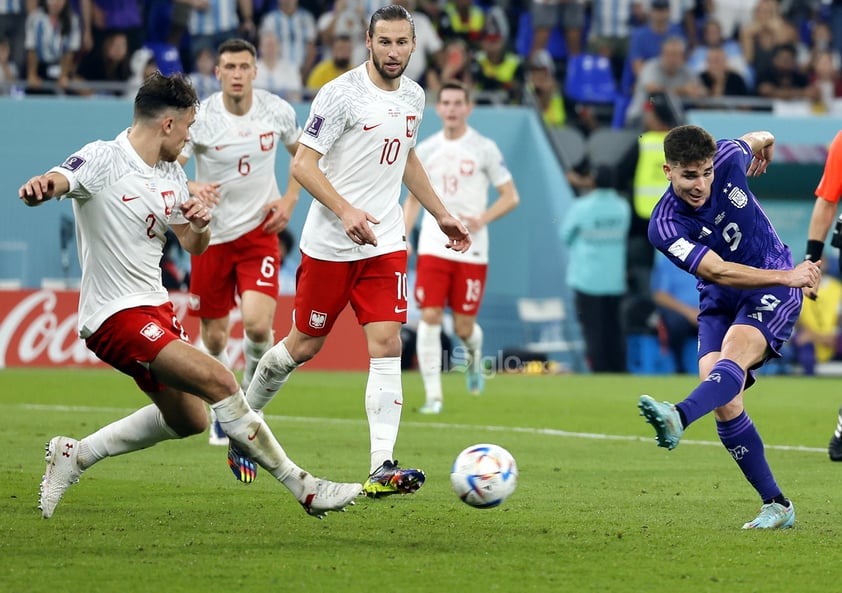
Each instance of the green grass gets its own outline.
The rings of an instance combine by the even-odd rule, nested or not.
[[[360,501],[345,514],[332,513],[322,522],[307,516],[281,486],[262,471],[253,486],[236,483],[225,465],[225,449],[208,446],[205,436],[164,443],[145,451],[103,461],[89,470],[68,493],[51,520],[43,521],[37,509],[38,484],[43,470],[43,444],[56,433],[80,437],[146,403],[129,379],[110,371],[8,370],[0,372],[0,447],[0,592],[139,592],[326,591],[443,592],[476,591],[665,592],[832,592],[842,590],[838,580],[842,465],[828,462],[826,449],[842,394],[840,380],[764,377],[746,394],[748,409],[765,440],[772,469],[798,511],[796,529],[776,532],[742,531],[740,526],[755,515],[759,501],[717,439],[711,417],[692,426],[675,452],[655,447],[651,430],[637,414],[636,399],[644,391],[659,399],[680,399],[696,384],[692,377],[586,376],[500,376],[489,381],[483,397],[466,396],[461,374],[445,375],[445,412],[436,418],[416,414],[423,398],[417,374],[404,376],[405,408],[396,455],[405,464],[425,469],[428,482],[417,495]],[[368,468],[368,431],[363,409],[364,374],[299,372],[267,410],[269,423],[293,459],[316,474],[342,481],[363,480]],[[475,510],[459,502],[450,489],[448,470],[457,451],[475,442],[495,442],[511,450],[520,467],[519,489],[498,509]]]

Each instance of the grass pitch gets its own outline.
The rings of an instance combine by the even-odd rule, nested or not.
[[[402,593],[466,591],[543,592],[838,592],[842,465],[828,462],[826,448],[842,398],[842,380],[764,377],[746,394],[747,407],[766,442],[769,460],[780,484],[797,506],[796,528],[774,532],[742,531],[740,526],[755,515],[760,502],[716,437],[713,420],[708,416],[689,428],[679,448],[671,452],[655,447],[652,430],[638,415],[635,402],[641,392],[675,402],[697,384],[693,377],[583,376],[500,376],[489,380],[483,397],[467,396],[461,374],[445,375],[445,413],[431,417],[416,413],[423,399],[419,375],[404,375],[405,407],[396,455],[403,465],[425,469],[428,483],[416,495],[375,500],[360,499],[346,514],[332,513],[322,522],[306,515],[283,487],[262,470],[252,486],[236,483],[225,464],[225,449],[208,445],[205,436],[159,444],[151,449],[103,461],[89,470],[68,492],[51,520],[42,520],[36,504],[45,441],[57,434],[81,437],[147,403],[129,379],[113,371],[47,370],[0,370],[0,413],[4,419],[0,440],[0,592],[257,592],[398,591]],[[364,374],[298,372],[267,410],[267,420],[291,457],[314,474],[342,481],[364,480],[368,467],[368,431],[363,408]],[[461,503],[450,490],[449,469],[455,455],[468,444],[494,441],[510,450],[520,465],[518,491],[499,508],[479,511]]]

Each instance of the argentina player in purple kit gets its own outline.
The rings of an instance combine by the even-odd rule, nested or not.
[[[647,395],[639,397],[640,412],[655,429],[658,446],[675,449],[686,427],[713,410],[719,438],[763,501],[758,516],[742,528],[791,528],[795,520],[794,506],[782,493],[766,461],[763,442],[743,406],[743,390],[754,383],[753,371],[770,358],[779,357],[782,344],[789,338],[802,306],[802,288],[818,286],[821,276],[819,262],[805,261],[794,267],[790,251],[781,241],[750,189],[746,178],[764,173],[774,153],[774,136],[767,131],[750,132],[737,139],[715,141],[707,131],[696,126],[681,126],[673,129],[664,140],[665,159],[664,172],[671,185],[652,212],[648,233],[650,241],[676,265],[700,279],[699,352],[700,385],[678,404],[660,403]]]

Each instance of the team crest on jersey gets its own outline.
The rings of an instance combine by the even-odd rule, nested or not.
[[[170,216],[176,200],[175,192],[171,190],[167,190],[167,191],[160,192],[164,202],[164,212],[165,216]]]
[[[475,162],[469,159],[465,159],[460,162],[460,174],[463,176],[472,176],[474,172],[475,166]]]
[[[61,168],[74,172],[82,166],[86,161],[81,156],[74,155],[67,158],[61,166]]]
[[[415,135],[417,127],[417,115],[406,115],[406,137],[411,139]]]
[[[274,147],[274,134],[275,133],[271,132],[260,134],[259,140],[261,151],[265,151],[264,152],[272,150]]]
[[[747,195],[743,190],[738,187],[734,187],[728,195],[728,200],[738,208],[742,208],[746,206],[748,200]]]
[[[152,342],[156,341],[164,335],[164,330],[155,323],[153,322],[148,322],[140,331],[141,335],[147,339]]]
[[[325,119],[324,117],[314,114],[313,114],[306,126],[304,132],[314,137],[318,137],[322,126],[323,126]]]
[[[313,310],[311,310],[310,315],[309,322],[309,326],[315,329],[320,329],[325,327],[327,316],[327,314]]]

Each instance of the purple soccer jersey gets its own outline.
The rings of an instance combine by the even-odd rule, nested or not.
[[[677,197],[670,186],[653,211],[648,228],[649,241],[676,265],[693,275],[706,252],[711,249],[724,260],[764,269],[790,269],[794,266],[789,248],[783,244],[757,200],[748,187],[746,172],[752,158],[751,148],[742,139],[718,140],[713,164],[714,172],[710,199],[697,210]],[[801,290],[781,286],[750,290],[742,290],[720,286],[701,278],[699,329],[699,356],[719,350],[726,331],[734,323],[753,325],[762,331],[775,354],[789,337],[800,312],[802,297]]]

